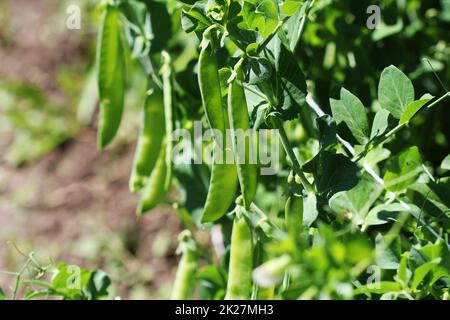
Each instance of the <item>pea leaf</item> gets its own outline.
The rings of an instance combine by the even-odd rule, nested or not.
[[[350,190],[337,193],[331,198],[329,204],[332,210],[338,214],[344,214],[349,213],[355,216],[355,221],[361,224],[363,220],[370,208],[380,195],[382,191],[382,187],[373,180],[368,174],[364,174],[362,178],[357,185],[357,186]]]
[[[292,16],[298,12],[299,8],[301,8],[302,4],[302,1],[298,0],[287,0],[281,5],[281,9],[280,7],[282,13],[288,15],[288,16]]]
[[[81,292],[81,291],[87,284],[91,276],[92,272],[84,269],[79,268],[75,266],[70,266],[64,263],[60,263],[57,267],[54,277],[52,279],[51,284],[53,289],[63,292],[68,295],[74,295]]]
[[[181,13],[181,24],[184,31],[188,33],[195,31],[199,31],[200,32],[213,23],[209,19],[205,14],[206,6],[204,3],[195,3],[188,11],[183,9]]]
[[[263,38],[267,37],[276,27],[278,23],[278,8],[276,3],[272,0],[265,0],[261,1],[253,0],[245,0],[243,6],[243,12],[242,10],[243,17],[248,29],[257,30],[262,37]]]
[[[399,204],[381,204],[372,209],[368,214],[365,219],[364,224],[366,226],[381,225],[389,222],[390,221],[395,221],[399,212],[405,211],[405,208]]]
[[[388,161],[387,170],[384,176],[385,188],[392,192],[399,192],[404,190],[411,185],[415,181],[417,176],[422,172],[422,164],[421,157],[419,151],[417,147],[411,147],[397,156],[393,158]]]
[[[304,171],[313,173],[316,179],[319,196],[329,199],[338,192],[349,190],[356,186],[359,180],[359,171],[357,165],[345,156],[341,154],[334,154],[328,151],[322,151],[314,159],[304,165]]]
[[[408,106],[407,106],[402,115],[399,124],[403,124],[409,122],[415,115],[424,105],[430,101],[430,99],[422,99],[411,102]]]
[[[253,58],[249,60],[250,67],[249,84],[256,85],[265,82],[269,81],[273,73],[273,69],[271,64],[269,60],[265,58]]]
[[[317,117],[316,122],[319,133],[319,141],[321,150],[327,150],[332,149],[336,145],[337,141],[337,136],[336,138],[337,131],[336,124],[332,117],[328,115],[323,116],[318,118]]]
[[[275,65],[277,80],[276,88],[278,104],[281,109],[281,115],[284,120],[291,120],[297,117],[299,113],[299,109],[305,105],[306,101],[306,83],[304,75],[293,54],[279,41],[275,41],[274,55],[275,57]]]
[[[355,295],[359,294],[370,293],[378,294],[382,294],[390,292],[398,292],[402,290],[401,286],[399,283],[391,281],[381,281],[374,283],[370,284],[361,286],[354,290]]]
[[[403,287],[406,287],[408,283],[411,276],[411,272],[408,268],[408,258],[409,254],[407,252],[403,254],[402,255],[399,267],[396,274],[395,279],[396,281],[401,283]]]
[[[441,261],[440,257],[429,262],[423,264],[414,270],[413,279],[412,277],[411,285],[411,289],[415,291],[418,287],[423,281],[429,272],[431,272]]]
[[[446,170],[450,170],[450,153],[442,162],[440,166],[442,169]]]
[[[426,214],[436,219],[443,220],[450,218],[450,184],[449,180],[444,180],[444,182],[438,183],[430,183],[426,184],[420,183],[415,184],[409,187],[406,194],[409,200],[421,209]]]
[[[375,243],[376,245],[375,249],[376,257],[376,263],[380,268],[390,270],[394,270],[398,268],[399,264],[401,251],[400,244],[400,239],[397,237],[393,238],[392,236],[383,236],[380,234],[378,234],[375,239]]]
[[[383,70],[380,80],[378,90],[379,101],[382,107],[390,112],[395,118],[400,119],[408,105],[414,100],[414,88],[410,79],[402,72],[394,66],[391,65]]]
[[[372,128],[370,138],[371,140],[384,134],[387,129],[389,125],[389,120],[390,112],[385,109],[380,109],[375,115],[372,125]]]
[[[317,218],[319,214],[317,207],[317,199],[315,195],[311,193],[307,195],[304,201],[303,223],[303,224],[308,227],[309,227],[314,223]]]
[[[97,300],[108,297],[108,289],[111,283],[111,280],[108,275],[104,272],[100,270],[93,271],[85,288],[86,293],[89,300]]]
[[[301,28],[302,18],[304,15],[307,8],[308,2],[304,2],[303,4],[299,1],[294,1],[286,1],[281,8],[282,12],[288,15],[291,15],[287,23],[287,37],[289,40],[289,46],[290,50],[294,52],[300,38],[300,32],[299,32]]]
[[[361,144],[366,144],[369,139],[369,126],[366,111],[361,101],[349,91],[342,87],[340,96],[340,100],[331,99],[330,102],[332,113],[335,120],[338,125],[343,122],[347,125],[355,139]]]

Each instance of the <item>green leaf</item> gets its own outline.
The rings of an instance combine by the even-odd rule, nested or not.
[[[336,124],[333,118],[327,114],[323,116],[316,119],[317,128],[319,132],[319,141],[321,150],[327,150],[332,149],[336,145],[337,141],[337,136],[336,138],[337,131]]]
[[[51,282],[51,285],[53,289],[66,295],[69,297],[74,297],[81,292],[88,282],[91,275],[91,271],[83,269],[77,266],[70,266],[64,263],[59,263]]]
[[[376,259],[376,263],[380,268],[390,270],[396,270],[399,266],[400,257],[401,251],[400,244],[400,240],[398,237],[390,236],[383,236],[380,234],[378,234],[375,239],[376,249],[375,247]]]
[[[247,29],[254,30],[258,31],[262,38],[266,38],[276,27],[278,23],[278,12],[277,3],[272,0],[265,0],[261,1],[257,0],[244,0],[243,6],[242,15],[246,24]]]
[[[442,169],[446,170],[450,170],[450,153],[442,162],[440,166]]]
[[[370,166],[372,168],[377,168],[376,165],[381,162],[389,158],[391,154],[390,150],[383,148],[381,145],[374,148],[367,153],[360,161],[360,163]]]
[[[271,64],[269,60],[264,58],[253,58],[249,60],[250,68],[250,74],[249,76],[250,78],[248,83],[254,85],[269,81],[270,79],[273,74],[273,69]]]
[[[377,225],[381,225],[389,222],[390,221],[395,221],[397,217],[398,213],[405,211],[405,208],[399,204],[381,204],[372,209],[368,214],[365,219],[364,224],[367,226]]]
[[[445,221],[445,220],[450,218],[450,180],[445,180],[439,183],[430,183],[426,184],[420,183],[415,184],[409,187],[406,194],[409,200],[421,209],[422,212],[436,219]]]
[[[287,0],[281,5],[281,9],[280,7],[282,13],[288,16],[292,16],[298,12],[302,5],[302,1],[298,0]]]
[[[183,9],[181,13],[181,22],[183,30],[188,33],[195,31],[199,31],[200,32],[208,27],[212,23],[205,14],[205,4],[201,3],[195,3],[190,9],[189,11]]]
[[[403,113],[399,122],[399,124],[401,124],[408,123],[423,106],[431,100],[429,99],[420,99],[422,100],[417,100],[410,103],[406,108]]]
[[[404,288],[408,286],[407,285],[411,276],[411,272],[408,268],[408,258],[409,254],[407,252],[403,254],[402,255],[399,267],[395,278],[397,282],[400,282]]]
[[[372,125],[372,128],[370,138],[371,140],[384,134],[384,133],[387,129],[389,124],[389,120],[390,112],[385,109],[380,109],[375,115]]]
[[[414,270],[414,272],[411,284],[411,288],[412,290],[416,290],[417,288],[423,281],[429,272],[431,272],[441,261],[440,257],[431,261],[423,264]]]
[[[380,281],[382,282],[371,283],[373,284],[365,285],[361,286],[354,290],[354,295],[371,293],[378,294],[382,294],[392,292],[398,292],[402,290],[402,288],[400,284],[396,282],[388,281]]]
[[[357,165],[344,155],[340,154],[334,154],[327,151],[322,151],[314,159],[304,165],[304,170],[307,172],[313,173],[316,179],[317,190],[320,196],[329,199],[338,192],[349,190],[357,185],[360,177]]]
[[[308,194],[304,200],[303,224],[308,227],[309,227],[314,223],[318,216],[317,203],[317,199],[315,195],[311,193],[309,194]]]
[[[349,91],[342,87],[341,92],[340,100],[331,99],[330,102],[332,113],[335,120],[338,125],[343,122],[347,125],[355,139],[361,144],[365,144],[368,142],[369,134],[369,126],[366,111],[361,101]]]
[[[404,190],[412,184],[414,183],[417,177],[422,171],[422,164],[421,157],[419,151],[417,147],[411,147],[397,156],[391,159],[388,163],[386,172],[384,176],[385,188],[392,192],[399,192]]]
[[[291,120],[299,116],[300,108],[305,107],[307,90],[305,77],[296,60],[295,56],[278,40],[272,41],[276,74],[277,80],[276,78],[275,90],[277,97],[277,110],[284,120]]]
[[[286,1],[282,7],[282,11],[285,5],[290,8],[285,8],[286,12],[284,13],[291,16],[286,24],[287,26],[287,37],[289,40],[289,47],[292,52],[294,52],[300,39],[300,30],[302,21],[309,3],[307,2],[302,3],[298,1],[290,1]],[[300,3],[301,7],[298,5]]]
[[[348,191],[341,192],[337,193],[330,199],[329,204],[333,211],[338,214],[350,214],[355,218],[353,218],[357,223],[361,223],[372,205],[382,193],[383,189],[378,183],[376,183],[370,175],[364,174],[356,187]]]
[[[200,283],[200,287],[201,295],[202,299],[207,299],[222,300],[226,291],[227,281],[226,273],[222,270],[224,269],[211,265],[209,265],[204,267],[197,272],[196,277]]]
[[[379,83],[378,92],[379,101],[382,107],[390,112],[395,118],[400,119],[409,104],[414,101],[414,88],[410,79],[402,72],[394,66],[392,65],[383,70]]]
[[[87,284],[86,283],[85,291],[87,296],[89,300],[97,300],[109,297],[108,296],[108,289],[111,283],[109,276],[104,272],[100,270],[96,270],[92,272],[92,273]]]

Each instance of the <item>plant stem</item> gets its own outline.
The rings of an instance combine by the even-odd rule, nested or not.
[[[289,17],[285,17],[284,19],[279,22],[275,28],[267,37],[264,41],[259,44],[257,50],[255,51],[259,54],[267,45],[273,38],[283,26],[285,22],[289,19]]]
[[[280,21],[272,32],[268,35],[266,39],[263,40],[258,46],[255,53],[259,54],[267,45],[273,38],[288,19],[290,17],[286,17],[281,21]],[[246,53],[244,52],[238,61],[233,68],[232,74],[228,80],[227,83],[229,84],[235,80],[238,72],[244,62],[246,58]]]
[[[371,150],[372,149],[376,147],[380,144],[384,142],[389,138],[394,135],[398,132],[403,128],[407,126],[411,121],[421,110],[426,109],[430,109],[441,102],[447,98],[450,98],[450,92],[448,92],[436,100],[432,103],[418,111],[410,120],[404,123],[398,125],[377,140],[374,141],[370,146]],[[356,162],[363,158],[366,153],[367,153],[367,148],[365,152],[360,153],[358,157],[354,160]]]
[[[313,185],[309,182],[304,174],[300,164],[293,150],[286,133],[284,129],[282,121],[278,118],[274,118],[275,127],[279,130],[279,134],[284,148],[292,162],[294,171],[300,178],[300,180],[303,186],[309,193],[316,194],[316,191]]]
[[[386,140],[388,138],[396,133],[404,127],[407,126],[414,117],[407,122],[398,125],[390,131],[384,136],[382,141]],[[441,102],[442,101],[446,99],[444,98],[449,98],[450,96],[450,92],[448,92],[442,96],[429,105],[424,108],[425,109],[430,109]]]

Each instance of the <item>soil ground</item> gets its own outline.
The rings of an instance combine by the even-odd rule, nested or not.
[[[0,159],[0,270],[18,270],[25,260],[8,241],[12,242],[24,252],[34,251],[44,264],[50,259],[79,265],[85,268],[101,268],[112,277],[114,293],[124,298],[138,298],[167,297],[174,271],[176,238],[180,228],[176,214],[166,207],[158,209],[138,220],[135,210],[138,198],[128,191],[128,180],[135,145],[127,143],[100,154],[96,147],[96,129],[92,126],[85,128],[75,137],[62,145],[43,158],[23,168],[13,168]],[[0,79],[26,82],[41,88],[49,99],[64,102],[69,100],[59,88],[56,79],[59,68],[93,58],[89,53],[88,46],[96,36],[90,32],[75,34],[64,28],[54,28],[62,23],[61,5],[59,0],[3,0],[0,6],[0,22],[8,21],[9,29],[0,28]],[[7,293],[13,283],[11,277],[0,274],[0,286]],[[4,153],[9,137],[3,137],[0,146],[0,156]]]

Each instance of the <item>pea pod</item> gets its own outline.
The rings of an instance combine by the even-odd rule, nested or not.
[[[130,190],[133,192],[137,192],[143,188],[157,162],[164,136],[164,119],[163,96],[161,90],[156,87],[153,92],[147,96],[143,110],[143,119],[141,129],[134,159],[130,181]]]
[[[253,250],[252,231],[244,216],[240,211],[245,209],[242,207],[237,207],[238,211],[234,219],[231,241],[230,257],[227,288],[225,299],[228,300],[246,300],[251,299],[253,287],[252,282],[253,260]]]
[[[233,144],[236,160],[238,177],[245,206],[248,210],[256,193],[257,183],[257,165],[251,163],[250,155],[252,150],[253,144],[251,140],[248,142],[244,135],[250,131],[250,123],[244,89],[235,80],[229,84],[228,97],[228,111],[230,122],[230,126],[232,130]],[[238,137],[244,137],[243,141]],[[248,139],[252,139],[252,137],[248,137]]]
[[[222,155],[226,154],[224,137],[226,137],[226,122],[224,108],[222,102],[222,98],[216,57],[209,46],[202,49],[199,58],[199,84],[204,108],[210,127],[219,131],[221,135],[215,137],[216,141],[209,188],[207,197],[202,217],[202,222],[213,222],[222,217],[227,211],[233,202],[237,187],[237,174],[235,164],[218,163],[216,156],[220,150]],[[221,147],[221,150],[216,149]]]
[[[166,153],[165,142],[163,142],[156,164],[142,192],[140,202],[137,211],[140,215],[154,208],[159,204],[164,201],[167,194],[170,188],[170,183],[169,186],[166,182],[168,169],[167,168],[166,157]]]
[[[184,300],[191,299],[194,285],[195,277],[196,272],[198,268],[198,257],[195,248],[195,244],[193,241],[191,231],[185,230],[179,235],[180,243],[179,250],[182,254],[177,270],[174,284],[171,295],[171,300]]]
[[[167,167],[166,184],[166,188],[170,183],[170,179],[172,171],[172,156],[173,144],[172,140],[173,124],[173,102],[172,79],[172,74],[171,59],[169,54],[165,51],[162,52],[163,62],[163,66],[161,70],[163,82],[164,102],[165,123],[166,133],[166,163]]]
[[[302,229],[303,223],[303,197],[293,194],[288,197],[286,202],[285,209],[285,220],[288,232],[294,237],[298,237]]]
[[[100,105],[100,110],[98,130],[98,145],[100,149],[105,148],[112,140],[116,134],[120,125],[123,111],[124,99],[125,77],[125,58],[121,40],[119,20],[119,10],[117,7],[108,5],[102,19],[98,42],[97,57],[98,73],[97,78],[98,82]]]

